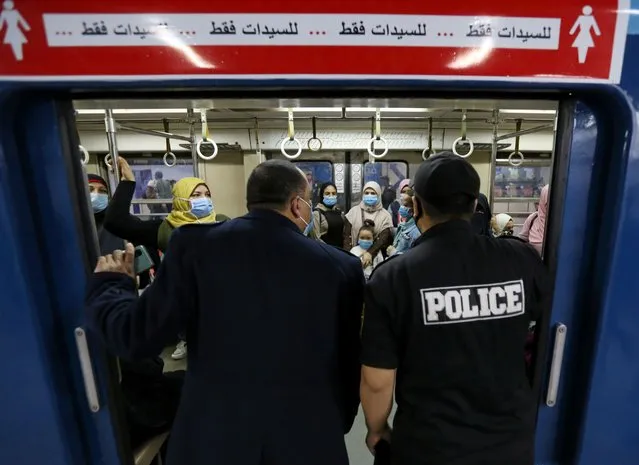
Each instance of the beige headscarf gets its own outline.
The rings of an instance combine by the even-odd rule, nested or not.
[[[352,244],[353,248],[357,244],[359,231],[362,226],[364,220],[372,220],[375,225],[375,239],[382,231],[393,227],[392,218],[389,212],[383,208],[381,197],[381,188],[378,183],[372,181],[365,184],[362,192],[366,191],[366,189],[371,188],[375,191],[378,197],[378,203],[372,206],[368,206],[364,204],[363,200],[349,211],[346,217],[352,226]]]
[[[494,229],[495,236],[500,236],[505,233],[505,229],[508,224],[513,218],[509,215],[505,213],[500,213],[495,216],[495,220]]]

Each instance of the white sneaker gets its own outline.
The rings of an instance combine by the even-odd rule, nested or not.
[[[173,360],[179,360],[184,359],[187,355],[187,343],[184,341],[180,341],[177,345],[175,350],[172,354],[171,356]]]

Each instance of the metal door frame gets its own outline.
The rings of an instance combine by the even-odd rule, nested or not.
[[[279,98],[296,95],[329,97],[337,95],[393,96],[423,94],[458,98],[521,98],[525,95],[546,99],[560,100],[573,90],[574,98],[593,103],[593,108],[617,111],[625,115],[619,128],[609,128],[608,136],[621,136],[622,145],[616,144],[614,151],[606,151],[607,159],[603,157],[598,146],[599,173],[609,173],[611,164],[618,165],[617,172],[625,165],[630,149],[626,142],[634,131],[631,105],[619,89],[613,86],[541,85],[526,87],[519,84],[478,82],[472,87],[468,82],[382,81],[341,82],[287,81],[217,81],[215,91],[210,91],[211,81],[202,80],[181,84],[182,92],[169,94],[172,82],[29,84],[18,87],[11,85],[12,94],[6,95],[3,104],[6,119],[13,121],[14,132],[2,131],[1,150],[9,157],[20,157],[18,175],[25,188],[39,180],[46,195],[37,196],[37,214],[32,219],[39,234],[37,246],[40,253],[33,265],[43,270],[56,270],[61,275],[56,278],[85,276],[96,253],[95,241],[84,222],[88,219],[89,204],[86,188],[80,189],[85,183],[75,148],[78,144],[77,135],[72,129],[73,113],[70,102],[74,98],[124,98],[138,96],[141,89],[150,90],[149,98],[188,98],[206,92],[209,97],[246,98],[253,94],[277,94]],[[75,399],[74,408],[82,430],[66,441],[81,441],[86,454],[103,463],[117,463],[117,457],[127,462],[127,446],[123,446],[122,431],[115,425],[120,423],[113,390],[105,380],[114,375],[106,362],[106,353],[96,344],[92,348],[100,392],[106,402],[100,414],[89,413],[84,399]],[[77,393],[82,390],[78,364],[75,357],[70,330],[80,324],[82,319],[82,303],[77,297],[84,287],[83,280],[75,279],[77,285],[65,290],[60,281],[51,283],[47,293],[51,304],[38,309],[38,321],[47,321],[51,313],[59,318],[64,327],[63,335],[51,325],[46,326],[48,338],[43,342],[43,350],[52,352],[50,362],[72,364],[73,377],[67,380],[66,387]],[[605,199],[605,205],[619,208],[617,198],[620,193],[614,186],[614,178],[600,175],[597,188]],[[84,271],[71,271],[68,264],[56,267],[56,259],[62,251],[69,254],[64,258],[71,263],[84,263]],[[600,250],[596,261],[600,271],[607,269],[610,257]],[[588,277],[594,289],[601,290],[605,278],[598,273]],[[606,240],[611,233],[603,223],[595,236]],[[73,219],[71,228],[55,223],[60,216]],[[563,225],[563,218],[554,217],[548,231]],[[552,186],[562,185],[556,170]],[[19,205],[22,199],[14,195],[12,205]],[[64,300],[61,292],[74,289]],[[571,206],[564,204],[565,214],[570,212]],[[65,240],[73,243],[60,248]],[[35,127],[40,138],[33,137]],[[551,244],[554,236],[549,232]]]

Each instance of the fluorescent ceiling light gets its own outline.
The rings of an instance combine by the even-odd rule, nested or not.
[[[169,109],[117,109],[113,110],[114,114],[187,114],[187,109],[171,108]]]
[[[284,112],[288,112],[290,109],[294,112],[307,112],[314,113],[337,112],[341,112],[341,107],[294,107],[292,108],[277,108],[276,111]],[[265,109],[267,111],[269,110]]]
[[[532,114],[530,115],[537,114],[544,114],[553,115],[557,112],[554,110],[549,110],[519,109],[507,109],[503,110],[498,110],[501,112],[499,113],[512,114]]]
[[[115,114],[183,114],[187,113],[187,109],[178,109],[175,108],[171,109],[114,109],[113,112]],[[105,113],[105,109],[79,109],[75,111],[79,114],[86,114],[101,115]]]
[[[97,115],[104,114],[105,112],[104,110],[96,109],[79,109],[75,111],[78,114]]]
[[[380,108],[380,113],[426,113],[432,110],[425,108]],[[346,112],[364,112],[373,113],[378,109],[374,108],[346,108]]]
[[[337,112],[341,112],[343,108],[337,107],[320,107],[316,108],[308,107],[295,107],[290,109],[294,112],[316,113]],[[432,110],[421,108],[380,108],[381,113],[420,113],[429,112]],[[357,112],[374,113],[377,109],[373,107],[360,108],[352,107],[345,107],[346,112]],[[278,108],[277,111],[288,112],[290,108]]]

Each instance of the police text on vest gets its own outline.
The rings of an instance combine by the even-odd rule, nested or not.
[[[525,313],[525,297],[523,280],[519,280],[499,283],[453,287],[421,289],[424,324],[429,325],[461,323],[515,317]]]

